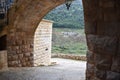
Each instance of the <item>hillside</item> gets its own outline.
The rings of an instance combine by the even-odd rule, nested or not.
[[[57,7],[47,14],[44,18],[50,20],[54,21],[54,23],[53,27],[66,28],[79,28],[83,29],[84,27],[84,23],[83,10],[82,1],[80,0],[76,0],[74,1],[73,2],[71,6],[69,11],[68,9],[67,11],[65,4],[62,5]]]

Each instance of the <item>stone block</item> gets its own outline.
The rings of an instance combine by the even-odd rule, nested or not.
[[[87,77],[94,76],[94,72],[95,66],[94,64],[87,63],[87,74],[86,75]]]
[[[95,65],[97,69],[102,70],[110,70],[111,68],[112,60],[112,56],[108,55],[99,54],[95,54],[95,58],[94,62],[95,60]]]
[[[95,69],[95,75],[98,80],[100,79],[101,80],[107,80],[105,79],[106,77],[106,71],[104,70]]]
[[[87,61],[88,63],[92,63],[93,65],[94,61],[94,53],[90,51],[87,51]]]
[[[7,55],[7,51],[0,51],[0,70],[6,70],[8,68]]]
[[[11,68],[12,66],[17,67],[19,64],[19,62],[14,60],[15,61],[11,61]]]
[[[120,80],[120,73],[109,71],[108,70],[106,80]]]
[[[113,57],[111,70],[116,72],[120,73],[120,56],[117,56]]]
[[[18,55],[15,55],[11,56],[12,61],[17,60],[18,60]]]
[[[26,63],[30,60],[28,58],[24,58]]]
[[[94,80],[94,68],[95,68],[94,64],[91,64],[87,63],[87,67],[86,74],[86,78],[89,80]]]
[[[23,59],[23,54],[18,54],[18,58],[20,59]]]
[[[87,35],[87,39],[88,43],[87,41],[89,50],[99,54],[104,54],[111,55],[115,55],[117,47],[117,38],[115,37],[102,36],[94,35]]]
[[[22,67],[26,67],[27,66],[25,61],[23,64],[22,62]]]
[[[34,56],[30,57],[29,56],[28,61],[33,61],[34,60],[33,57]]]
[[[24,53],[25,58],[26,57],[30,57],[31,55],[29,52],[28,53]]]

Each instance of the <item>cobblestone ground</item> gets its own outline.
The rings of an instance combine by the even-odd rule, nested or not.
[[[40,67],[24,68],[19,68],[13,69],[11,68],[7,71],[1,71],[0,74],[0,80],[85,80],[85,74],[86,66],[86,62],[82,61],[78,61],[65,59],[64,59],[55,58],[51,60],[58,63],[57,64],[53,66]]]

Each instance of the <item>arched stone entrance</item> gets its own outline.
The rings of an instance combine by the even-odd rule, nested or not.
[[[83,0],[84,11],[85,23],[85,30],[87,41],[88,49],[87,60],[87,67],[86,80],[120,80],[120,64],[119,66],[120,58],[120,31],[120,9],[119,11],[120,5],[120,0]],[[8,61],[8,65],[11,67],[28,67],[33,66],[34,63],[33,58],[33,36],[38,24],[43,17],[52,9],[61,4],[64,3],[64,0],[17,0],[15,6],[10,10],[8,32],[7,41]]]
[[[16,2],[16,4],[15,8],[13,7],[11,11],[10,9],[10,22],[9,22],[10,24],[8,34],[8,39],[13,41],[12,42],[11,44],[11,41],[9,41],[7,42],[8,48],[8,64],[10,67],[14,67],[14,66],[18,67],[22,67],[33,66],[34,63],[33,58],[33,50],[34,34],[36,29],[40,21],[47,13],[48,12],[52,9],[61,4],[64,3],[64,0],[58,1],[53,0],[49,1],[50,0],[38,1],[34,1],[30,0],[32,1],[20,1]],[[24,28],[21,27],[24,26]],[[13,17],[14,15],[14,19]],[[13,50],[14,48],[14,52]],[[20,6],[22,7],[19,7]],[[12,13],[13,12],[15,13]],[[11,20],[12,19],[14,20]]]

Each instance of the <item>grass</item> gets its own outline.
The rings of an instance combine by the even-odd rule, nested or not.
[[[84,34],[84,29],[76,29],[64,28],[53,28],[53,31],[56,32],[77,32],[84,35],[85,33]]]
[[[77,43],[73,44],[65,44],[61,46],[62,45],[56,45],[52,47],[52,52],[55,53],[60,53],[69,54],[67,53],[72,54],[82,54],[82,55],[86,54],[86,49],[87,49],[86,45],[85,45],[81,43]]]
[[[86,55],[87,48],[86,43],[85,41],[81,41],[77,40],[77,41],[73,39],[73,37],[77,39],[74,35],[71,39],[71,37],[63,37],[63,35],[61,35],[61,32],[75,32],[83,35],[80,36],[84,36],[84,37],[81,38],[85,38],[85,37],[84,34],[84,30],[82,29],[75,29],[61,28],[54,28],[53,31],[53,40],[52,49],[52,53],[59,53],[70,54],[85,55]]]

